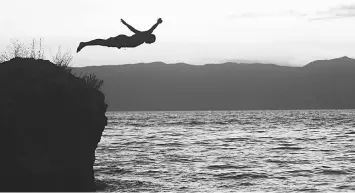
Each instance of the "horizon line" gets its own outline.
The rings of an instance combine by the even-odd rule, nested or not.
[[[283,65],[271,62],[256,61],[250,60],[250,62],[247,61],[249,60],[242,61],[244,62],[233,61],[229,61],[217,63],[209,63],[201,64],[201,65],[183,62],[175,62],[175,63],[159,61],[149,62],[125,63],[127,64],[114,64],[96,65],[92,65],[77,67],[72,67],[75,68],[96,67],[113,66],[122,66],[131,65],[144,64],[148,64],[159,63],[169,65],[183,64],[186,65],[195,66],[200,67],[198,66],[215,65],[227,64],[229,63],[246,65],[251,64],[259,64],[272,65],[284,67],[300,68],[304,67],[313,62],[318,61],[326,61],[340,59],[344,59],[344,58],[348,59],[355,60],[355,58],[351,58],[347,56],[343,56],[343,57],[330,58],[326,59],[322,59],[314,60],[304,65],[299,66],[287,65]]]

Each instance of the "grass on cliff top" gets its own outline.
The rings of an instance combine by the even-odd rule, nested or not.
[[[8,61],[14,58],[26,58],[38,60],[43,59],[41,60],[45,60],[44,49],[42,42],[42,39],[37,40],[33,39],[29,45],[26,45],[21,42],[17,40],[12,40],[12,43],[7,46],[5,51],[0,54],[0,63]],[[72,73],[72,69],[71,64],[73,57],[70,51],[62,52],[59,46],[57,53],[51,57],[50,61],[65,72],[72,74],[76,76],[76,74]],[[78,77],[84,79],[87,85],[97,90],[100,90],[104,82],[104,81],[98,78],[93,72],[89,74],[79,75]]]

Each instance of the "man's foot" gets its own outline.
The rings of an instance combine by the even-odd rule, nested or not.
[[[82,42],[81,41],[77,49],[77,53],[83,48],[85,47],[84,43]]]

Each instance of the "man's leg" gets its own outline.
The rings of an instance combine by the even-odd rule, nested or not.
[[[80,42],[79,47],[78,45],[77,52],[78,52],[86,46],[96,46],[96,45],[100,46],[104,46],[111,47],[108,41],[109,40],[101,39],[94,39],[96,40],[92,40],[87,42]]]

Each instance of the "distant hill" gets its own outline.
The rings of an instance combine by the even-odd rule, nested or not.
[[[312,62],[302,67],[288,67],[271,64],[245,64],[235,63],[209,64],[198,66],[181,63],[175,64],[167,64],[159,62],[122,65],[98,66],[78,68],[74,70],[77,74],[92,72],[105,81],[103,89],[109,105],[109,110],[134,111],[173,110],[251,110],[274,109],[346,109],[355,108],[355,60],[347,57],[328,60],[320,60]]]

